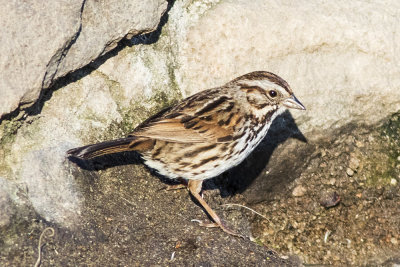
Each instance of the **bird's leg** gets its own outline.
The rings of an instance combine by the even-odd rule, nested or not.
[[[187,180],[180,178],[176,179],[180,182],[179,184],[167,185],[168,186],[164,189],[168,191],[174,190],[185,189],[188,187],[188,183]]]
[[[201,227],[202,226],[209,227],[219,227],[225,232],[231,235],[238,236],[242,236],[232,231],[225,226],[224,225],[221,220],[218,216],[205,201],[200,195],[199,193],[201,192],[202,186],[202,180],[189,180],[188,184],[188,188],[190,192],[202,206],[207,212],[211,217],[213,219],[214,223],[206,223],[200,222]]]

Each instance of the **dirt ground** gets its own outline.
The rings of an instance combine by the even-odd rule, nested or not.
[[[121,155],[88,164],[69,162],[85,199],[81,222],[73,229],[67,229],[47,222],[28,207],[19,210],[10,226],[0,231],[0,266],[22,266],[33,265],[37,259],[39,236],[46,227],[54,227],[55,237],[44,236],[42,255],[42,266],[116,265],[121,266],[237,266],[362,265],[373,265],[392,266],[400,263],[400,113],[374,128],[357,125],[350,126],[335,133],[333,140],[321,140],[318,144],[310,142],[299,132],[292,117],[287,113],[276,121],[265,141],[260,146],[244,163],[222,175],[205,183],[204,197],[229,226],[249,237],[245,239],[229,236],[218,229],[199,227],[192,219],[208,219],[202,209],[191,199],[186,190],[165,191],[166,184],[140,164],[132,164],[139,160],[131,155]],[[259,215],[245,208],[233,204],[243,205],[257,211]]]
[[[400,114],[396,114],[381,125],[373,129],[355,125],[337,133],[332,142],[327,141],[317,145],[313,153],[306,159],[307,163],[299,178],[290,183],[282,193],[275,195],[271,201],[251,206],[268,218],[257,217],[253,225],[253,234],[260,243],[272,248],[281,253],[298,255],[304,264],[326,264],[338,266],[350,265],[354,266],[369,265],[393,266],[400,263]]]

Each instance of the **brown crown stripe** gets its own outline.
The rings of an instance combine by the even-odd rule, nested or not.
[[[214,101],[209,103],[201,109],[194,114],[197,115],[197,116],[203,114],[212,110],[216,108],[226,101],[229,98],[226,96],[221,96]]]
[[[291,94],[292,92],[287,82],[277,75],[273,73],[264,71],[256,71],[241,76],[231,81],[232,84],[232,82],[236,82],[242,80],[259,80],[266,79],[280,86],[286,90],[287,92]]]

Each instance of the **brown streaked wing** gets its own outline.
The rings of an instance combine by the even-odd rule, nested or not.
[[[232,110],[234,106],[234,102],[232,98],[214,89],[204,91],[185,100],[176,106],[167,111],[153,117],[149,120],[139,126],[131,135],[144,137],[173,142],[188,143],[214,142],[217,143],[228,142],[232,140],[233,135]]]

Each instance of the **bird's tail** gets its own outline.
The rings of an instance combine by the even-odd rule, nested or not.
[[[120,152],[129,151],[137,151],[139,143],[143,143],[143,140],[138,140],[138,138],[134,136],[123,138],[110,141],[107,141],[95,144],[85,146],[71,149],[66,152],[71,156],[76,157],[84,159],[89,159],[97,157],[108,154],[112,154]]]

